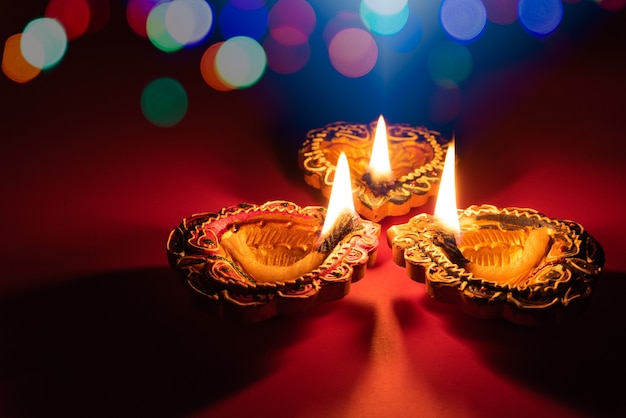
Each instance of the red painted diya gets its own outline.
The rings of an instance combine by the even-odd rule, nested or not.
[[[510,208],[500,209],[490,205],[470,206],[460,213],[461,241],[458,245],[455,237],[444,231],[432,216],[425,214],[416,215],[408,223],[390,227],[387,232],[388,243],[392,249],[394,262],[405,267],[409,278],[424,283],[428,294],[435,299],[446,302],[459,303],[466,312],[481,318],[502,318],[523,325],[559,324],[572,313],[578,313],[589,303],[594,285],[604,266],[604,252],[599,243],[578,223],[568,220],[552,219],[532,209]]]
[[[320,190],[325,197],[329,198],[338,157],[342,151],[346,154],[350,166],[353,193],[355,197],[355,209],[362,216],[369,220],[378,221],[388,216],[396,216],[405,214],[415,207],[423,206],[431,196],[436,194],[443,166],[448,141],[443,139],[439,133],[422,127],[415,127],[404,124],[392,124],[387,127],[389,157],[392,170],[391,180],[388,184],[378,185],[373,183],[368,175],[368,170],[373,144],[376,123],[362,124],[335,122],[318,129],[310,130],[298,153],[299,166],[304,172],[305,183]]]
[[[355,216],[349,224],[343,223],[340,230],[331,235],[332,239],[321,242],[320,234],[326,215],[325,207],[312,206],[302,207],[288,201],[270,201],[261,205],[243,204],[222,209],[218,212],[196,214],[182,220],[181,225],[171,232],[167,244],[167,250],[170,266],[179,273],[199,305],[221,318],[245,322],[257,322],[279,315],[290,315],[308,312],[321,302],[340,299],[349,293],[351,283],[364,278],[366,267],[374,264],[379,240],[380,225]]]

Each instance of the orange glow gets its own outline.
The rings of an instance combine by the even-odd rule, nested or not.
[[[455,177],[455,152],[454,141],[449,146],[447,151],[436,203],[434,213],[435,218],[447,229],[458,237],[460,234],[460,227],[457,209]]]
[[[383,183],[392,180],[392,173],[389,156],[387,132],[386,124],[382,115],[380,115],[378,121],[374,138],[371,156],[368,170],[373,181],[377,183]]]
[[[5,46],[2,59],[2,70],[5,75],[12,80],[19,83],[25,83],[30,81],[39,75],[42,69],[36,67],[31,64],[23,57],[20,46],[22,34],[21,33],[10,36],[5,42]]]
[[[349,165],[346,155],[342,152],[339,157],[337,164],[332,188],[329,200],[327,214],[323,227],[321,235],[322,238],[326,237],[332,229],[335,223],[343,214],[348,213],[356,214],[352,193],[352,189]]]

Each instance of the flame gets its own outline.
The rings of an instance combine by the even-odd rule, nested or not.
[[[390,162],[388,147],[387,129],[385,121],[382,115],[380,115],[377,123],[370,160],[368,171],[375,182],[386,182],[392,179],[392,172]]]
[[[455,149],[454,142],[451,142],[448,148],[446,156],[434,212],[434,217],[446,228],[458,237],[460,234],[460,227],[457,209],[455,178]]]
[[[353,199],[352,188],[349,165],[346,155],[342,152],[339,157],[336,167],[334,179],[328,206],[327,215],[322,230],[321,236],[324,237],[329,234],[337,220],[345,213],[351,213],[356,214]]]

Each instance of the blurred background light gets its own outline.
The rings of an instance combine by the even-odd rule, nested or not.
[[[519,20],[523,27],[531,33],[538,36],[544,36],[549,34],[555,30],[560,24],[563,14],[563,6],[561,0],[519,0],[518,9]]]
[[[148,37],[151,43],[157,48],[165,52],[174,52],[180,50],[183,46],[183,44],[174,38],[169,31],[166,24],[166,14],[171,2],[169,1],[158,4],[150,10],[147,20],[146,27]]]
[[[287,45],[295,45],[308,42],[309,38],[315,29],[316,21],[316,15],[312,6],[306,0],[278,0],[272,7],[269,12],[268,23],[270,35],[278,42]]]
[[[171,127],[177,125],[184,117],[188,108],[188,101],[187,94],[183,86],[176,79],[164,77],[156,79],[147,84],[143,90],[141,96],[140,103],[142,111],[147,120],[158,127]]]
[[[86,33],[90,23],[91,17],[91,12],[89,4],[86,0],[50,0],[45,11],[45,17],[56,19],[64,27],[68,40],[72,40]]]
[[[258,81],[265,71],[267,60],[263,47],[255,40],[251,38],[242,36],[226,39],[217,52],[215,59],[216,70],[223,82],[230,86],[238,89],[250,87]]]
[[[174,0],[168,4],[165,14],[164,22],[167,31],[171,37],[179,43],[185,46],[191,46],[200,42],[206,38],[213,24],[213,13],[211,8],[207,2],[203,0]]]
[[[65,31],[62,26],[56,19],[44,18],[35,19],[28,23],[23,32],[21,39],[21,51],[23,56],[31,65],[44,70],[48,69],[58,64],[66,52],[68,40]]]
[[[473,41],[478,38],[486,26],[487,16],[486,10],[481,0],[442,0],[440,11],[440,21],[443,28],[449,35],[455,39],[462,41]]]
[[[371,31],[381,35],[390,35],[395,34],[402,30],[407,23],[409,15],[409,7],[407,2],[392,0],[388,3],[383,0],[362,0],[360,4],[359,12],[364,25]]]
[[[201,74],[205,82],[214,89],[220,91],[229,91],[235,89],[223,81],[217,70],[216,63],[216,56],[219,49],[223,44],[223,42],[218,42],[206,49],[201,58],[200,67]]]
[[[347,28],[337,33],[330,42],[328,49],[329,56],[332,66],[341,74],[347,77],[354,78],[361,77],[369,73],[374,67],[378,59],[378,48],[376,43],[371,34],[367,30],[356,28]]]
[[[39,75],[41,71],[41,69],[30,64],[23,56],[21,50],[21,43],[22,33],[10,36],[5,42],[2,60],[2,72],[10,79],[19,83],[25,83],[30,81]]]

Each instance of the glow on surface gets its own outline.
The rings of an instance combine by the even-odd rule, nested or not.
[[[448,148],[445,160],[436,203],[434,211],[434,217],[447,229],[456,235],[460,235],[460,226],[457,208],[455,174],[455,147],[453,141]]]
[[[331,41],[328,48],[329,56],[332,66],[341,74],[347,77],[355,78],[363,76],[369,73],[375,65],[378,59],[378,48],[375,41],[372,36],[367,30],[356,28],[349,28],[341,31],[336,34]]]
[[[264,73],[267,63],[267,58],[262,46],[254,39],[248,37],[239,36],[230,39],[224,42],[219,49],[216,56],[216,69],[220,77],[226,84],[236,88],[246,88],[256,83]]]
[[[66,33],[68,40],[72,40],[86,33],[90,23],[91,17],[91,10],[87,0],[50,0],[45,11],[45,17],[56,19],[61,23]]]
[[[438,84],[447,85],[449,81],[459,85],[468,78],[473,66],[473,61],[471,53],[466,46],[452,41],[445,41],[435,45],[430,51],[427,60],[429,73],[433,81]]]
[[[315,28],[316,22],[316,16],[313,8],[306,0],[278,0],[269,11],[269,21],[268,25],[270,35],[277,41],[286,45],[296,45],[301,43],[308,42],[310,36]]]
[[[365,26],[371,31],[381,35],[391,35],[399,32],[406,26],[409,16],[409,9],[408,4],[405,4],[403,8],[392,14],[383,14],[370,9],[369,5],[364,1],[362,1],[359,10],[361,18]]]
[[[309,60],[311,54],[311,50],[309,42],[302,43],[297,45],[286,45],[277,41],[272,37],[268,35],[263,42],[263,47],[267,57],[267,66],[276,73],[283,74],[292,74],[297,72],[303,68]]]
[[[167,52],[173,52],[179,50],[183,47],[183,44],[172,37],[166,25],[166,14],[171,2],[165,2],[157,5],[151,10],[148,16],[146,25],[147,35],[153,45],[162,51]]]
[[[44,70],[48,69],[56,65],[62,58],[66,52],[68,40],[65,31],[62,26],[56,19],[46,18],[45,17],[33,20],[26,26],[22,34],[21,43],[21,51],[23,56],[31,65]]]
[[[19,83],[25,83],[30,81],[36,77],[41,73],[41,69],[30,64],[22,55],[20,46],[22,34],[21,33],[10,36],[5,42],[5,44],[2,59],[2,72],[10,79]]]
[[[176,0],[169,3],[165,13],[164,21],[167,31],[172,38],[181,44],[187,46],[195,44],[203,40],[208,35],[213,23],[213,13],[211,8],[207,2],[203,0]]]
[[[487,15],[485,7],[480,0],[443,0],[440,10],[440,21],[445,31],[453,38],[462,41],[472,41],[479,37],[486,25]]]
[[[165,77],[156,79],[147,84],[142,93],[141,98],[141,108],[144,115],[148,121],[157,126],[162,127],[172,127],[179,123],[184,117],[188,108],[188,101],[187,94],[183,86],[175,79]]]
[[[387,130],[385,121],[382,115],[380,115],[377,122],[368,170],[372,179],[376,182],[384,182],[392,180],[392,172],[389,155]]]
[[[266,33],[268,28],[268,10],[264,3],[259,1],[251,1],[250,4],[241,4],[241,0],[237,1],[231,0],[223,6],[219,13],[219,29],[226,40],[236,36],[246,36],[254,39],[260,41]]]
[[[518,13],[520,22],[524,28],[533,34],[539,36],[544,36],[554,31],[560,25],[563,14],[563,8],[561,0],[520,0],[518,4]]]
[[[320,237],[325,238],[331,232],[334,225],[341,216],[347,213],[352,214],[356,214],[353,200],[352,187],[349,164],[345,153],[341,152],[337,161],[335,173],[327,210],[327,213]]]
[[[200,68],[201,74],[205,82],[211,87],[219,91],[230,91],[234,89],[233,87],[224,82],[218,73],[215,62],[217,53],[223,42],[219,42],[212,45],[203,53],[200,64]]]

